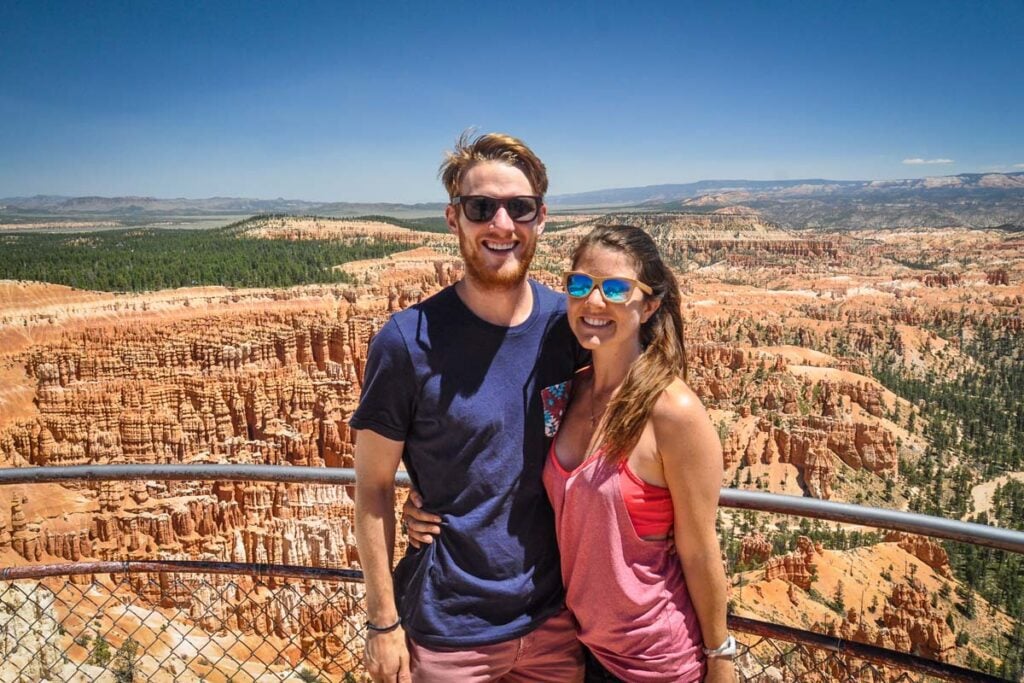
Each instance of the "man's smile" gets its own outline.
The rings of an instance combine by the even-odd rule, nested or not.
[[[514,240],[505,242],[505,241],[484,240],[482,245],[490,251],[496,251],[500,252],[509,251],[515,248],[519,242]]]

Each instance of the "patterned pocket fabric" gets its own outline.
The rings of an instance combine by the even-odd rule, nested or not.
[[[550,438],[554,437],[558,430],[562,418],[567,407],[569,398],[571,394],[572,380],[567,381],[544,388],[541,392],[544,412],[545,435]]]

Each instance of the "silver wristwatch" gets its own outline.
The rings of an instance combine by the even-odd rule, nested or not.
[[[725,642],[716,648],[703,648],[704,655],[709,658],[720,658],[731,659],[735,657],[737,653],[737,642],[733,635],[729,634]]]

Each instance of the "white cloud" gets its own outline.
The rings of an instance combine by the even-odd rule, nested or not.
[[[955,160],[944,158],[928,159],[916,158],[907,158],[902,161],[903,164],[908,165],[942,164],[953,164]]]
[[[1019,168],[1024,169],[1024,163],[1019,163],[1012,166],[1015,168]]]

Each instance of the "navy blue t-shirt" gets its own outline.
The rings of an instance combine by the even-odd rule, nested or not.
[[[404,442],[403,461],[413,483],[423,497],[425,509],[442,516],[442,532],[433,544],[409,551],[395,570],[395,591],[404,628],[413,639],[425,645],[460,647],[494,643],[525,635],[564,604],[552,511],[541,480],[548,439],[545,435],[541,390],[570,379],[581,353],[566,321],[564,297],[531,280],[534,303],[531,316],[515,327],[496,326],[480,319],[465,306],[452,286],[392,317],[370,343],[360,405],[350,420],[350,426]]]

